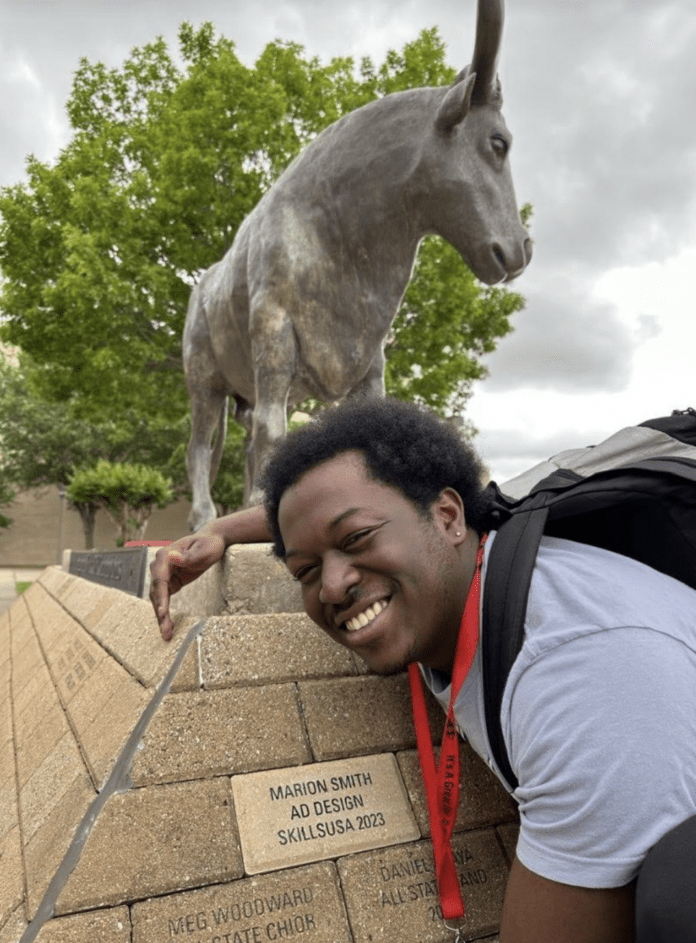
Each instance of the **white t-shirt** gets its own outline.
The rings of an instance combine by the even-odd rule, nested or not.
[[[696,591],[646,566],[619,555],[566,540],[543,537],[530,588],[523,647],[510,672],[502,701],[501,722],[508,755],[520,786],[513,792],[520,808],[521,828],[517,851],[518,860],[535,873],[566,884],[598,888],[623,886],[635,877],[650,847],[666,832],[696,812]],[[499,776],[486,738],[480,651],[456,702],[455,713],[459,730]],[[426,682],[446,710],[450,691],[442,676],[423,668]]]

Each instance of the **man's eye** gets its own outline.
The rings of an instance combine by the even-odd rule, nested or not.
[[[300,568],[294,575],[294,579],[299,582],[305,582],[308,577],[315,571],[317,565],[308,565]]]
[[[344,547],[347,548],[352,547],[361,542],[365,538],[369,537],[373,533],[372,529],[365,529],[349,535],[344,542]]]

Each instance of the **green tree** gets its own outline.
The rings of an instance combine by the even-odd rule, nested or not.
[[[461,415],[471,394],[471,383],[486,376],[486,369],[479,357],[495,349],[497,340],[511,330],[510,316],[525,306],[521,295],[506,288],[481,286],[453,247],[440,238],[433,236],[425,239],[419,251],[413,276],[405,294],[402,305],[387,339],[385,381],[387,394],[397,398],[421,402],[444,416]]]
[[[121,463],[112,463],[101,459],[95,466],[75,471],[67,488],[66,496],[73,505],[89,505],[102,508],[114,523],[117,534],[117,545],[122,546],[127,540],[143,538],[148,521],[155,507],[164,507],[173,500],[172,483],[156,470],[140,465]]]
[[[80,411],[73,400],[62,403],[47,401],[36,392],[34,367],[26,356],[21,356],[17,365],[0,356],[0,483],[0,506],[6,502],[2,498],[17,491],[52,486],[67,487],[76,468],[94,465],[100,459],[121,462],[133,462],[152,466],[173,480],[176,494],[181,495],[187,487],[184,457],[189,424],[185,415],[176,423],[125,413],[117,418],[98,423],[81,418]],[[95,517],[98,506],[89,502],[74,502],[73,507],[80,514],[87,548],[93,548]]]
[[[15,490],[5,476],[0,468],[0,528],[6,528],[11,525],[12,519],[7,517],[3,512],[14,501],[15,495]]]

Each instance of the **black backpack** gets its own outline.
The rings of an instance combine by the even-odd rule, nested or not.
[[[508,760],[500,719],[502,699],[508,674],[523,644],[528,592],[542,534],[570,539],[627,555],[696,588],[696,410],[688,409],[620,431],[597,446],[561,453],[500,487],[492,482],[488,487],[493,494],[496,534],[488,559],[482,616],[482,661],[486,725],[489,741],[498,767],[513,789],[519,785]]]

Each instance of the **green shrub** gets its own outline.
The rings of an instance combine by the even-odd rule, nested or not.
[[[171,481],[156,470],[142,465],[109,462],[101,459],[95,466],[76,470],[66,490],[67,500],[76,505],[93,504],[103,509],[117,527],[117,545],[121,546],[128,540],[143,538],[148,521],[155,506],[162,508],[173,500]]]

